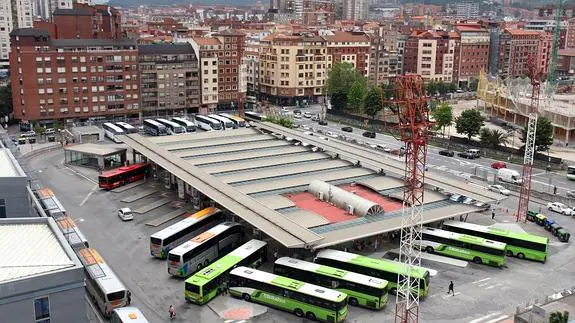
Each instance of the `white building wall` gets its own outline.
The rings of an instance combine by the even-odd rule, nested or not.
[[[0,0],[0,69],[8,69],[9,62],[10,42],[10,38],[9,34],[16,28],[29,28],[33,26],[33,8],[31,0]]]

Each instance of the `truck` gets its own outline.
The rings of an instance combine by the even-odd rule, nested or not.
[[[480,150],[476,149],[468,149],[467,151],[458,153],[457,155],[460,157],[468,159],[473,159],[480,158],[481,154]]]
[[[497,178],[499,181],[506,182],[519,185],[522,183],[522,179],[521,175],[518,171],[510,169],[504,168],[502,168],[498,170],[497,174]]]

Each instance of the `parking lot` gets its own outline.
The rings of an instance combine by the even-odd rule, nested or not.
[[[152,180],[120,193],[101,191],[95,183],[97,172],[88,170],[78,172],[63,165],[63,152],[54,151],[35,157],[30,161],[31,168],[38,170],[37,177],[55,192],[93,247],[97,249],[133,293],[133,305],[139,307],[152,322],[161,322],[167,319],[169,305],[174,305],[178,315],[177,321],[188,322],[222,322],[225,315],[227,319],[242,318],[241,314],[256,315],[252,322],[292,322],[301,320],[292,315],[220,296],[207,306],[200,307],[185,303],[183,296],[184,280],[171,278],[168,274],[166,262],[151,258],[149,251],[149,235],[182,218],[178,217],[157,227],[145,224],[187,205],[173,202],[177,200],[177,192],[166,190],[163,183]],[[575,272],[572,267],[575,253],[569,244],[561,243],[540,227],[532,223],[520,225],[525,231],[550,237],[550,256],[545,264],[531,262],[508,257],[506,268],[500,269],[470,263],[464,268],[436,262],[424,261],[423,265],[439,272],[431,280],[430,295],[422,301],[420,312],[422,322],[472,322],[476,323],[495,322],[512,317],[516,306],[542,298],[562,289],[575,285]],[[390,297],[390,303],[380,312],[358,308],[351,308],[347,322],[394,322],[394,298]],[[122,222],[117,215],[117,209],[128,206],[134,210],[141,209],[163,199],[168,199],[157,203],[158,207],[142,214],[136,213],[134,221]],[[575,219],[558,214],[549,214],[570,231],[575,233]],[[517,229],[512,216],[498,213],[495,221],[506,227]],[[471,222],[488,225],[493,223],[489,214],[478,214],[468,217]],[[454,282],[455,296],[447,295],[447,288],[450,281]],[[384,250],[379,250],[371,256],[384,257]],[[149,194],[133,201],[129,201],[145,193]],[[516,204],[516,199],[501,204]],[[269,262],[262,269],[271,270]]]

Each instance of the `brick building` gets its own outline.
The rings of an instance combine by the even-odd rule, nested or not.
[[[528,74],[527,60],[529,55],[535,55],[541,71],[544,73],[548,73],[548,64],[553,38],[551,34],[539,31],[506,28],[501,33],[499,46],[498,73],[503,76],[511,77],[515,77]]]
[[[405,43],[404,58],[404,74],[414,73],[422,75],[426,82],[434,81],[436,82],[440,81],[449,83],[458,81],[460,51],[461,39],[458,33],[454,32],[440,31],[414,31],[410,35]]]
[[[224,109],[237,108],[241,102],[245,101],[246,91],[246,69],[243,61],[245,48],[245,33],[231,29],[226,29],[214,35],[223,45],[223,51],[218,52],[218,109]]]
[[[463,25],[456,25],[455,28],[461,37],[461,42],[458,77],[459,86],[467,85],[479,76],[480,71],[488,71],[490,50],[490,36],[489,31],[480,25],[476,24],[467,24]]]
[[[386,84],[389,78],[402,74],[403,67],[402,62],[402,56],[399,51],[400,40],[399,42],[400,35],[397,29],[390,23],[383,23],[371,30],[368,34],[371,46],[369,58],[369,66],[368,79],[370,83],[379,85]]]
[[[166,115],[198,113],[200,104],[200,82],[199,61],[191,44],[187,43],[179,43],[175,44],[138,45],[138,56],[140,76],[141,108],[144,115]]]
[[[104,5],[99,5],[91,6],[86,4],[74,3],[74,9],[56,9],[53,14],[54,29],[56,33],[52,35],[53,38],[64,39],[119,39],[124,37],[121,25],[121,17],[119,11],[112,7]]]
[[[139,90],[138,51],[134,40],[103,39],[55,39],[45,30],[27,28],[14,30],[11,34],[12,50],[10,56],[10,67],[15,119],[41,121],[61,119],[85,119],[96,116],[116,116],[138,117],[139,111]]]
[[[328,69],[334,64],[341,62],[349,62],[361,73],[365,76],[367,76],[369,71],[369,59],[371,47],[370,38],[363,32],[351,32],[335,31],[322,37],[326,40]]]
[[[304,0],[303,3],[302,17],[302,21],[304,25],[312,26],[333,24],[335,21],[335,6],[333,1],[329,0]]]

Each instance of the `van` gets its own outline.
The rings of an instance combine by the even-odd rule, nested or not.
[[[497,177],[499,181],[501,181],[516,184],[521,184],[522,182],[521,174],[518,171],[510,169],[504,168],[502,168],[498,170]]]

